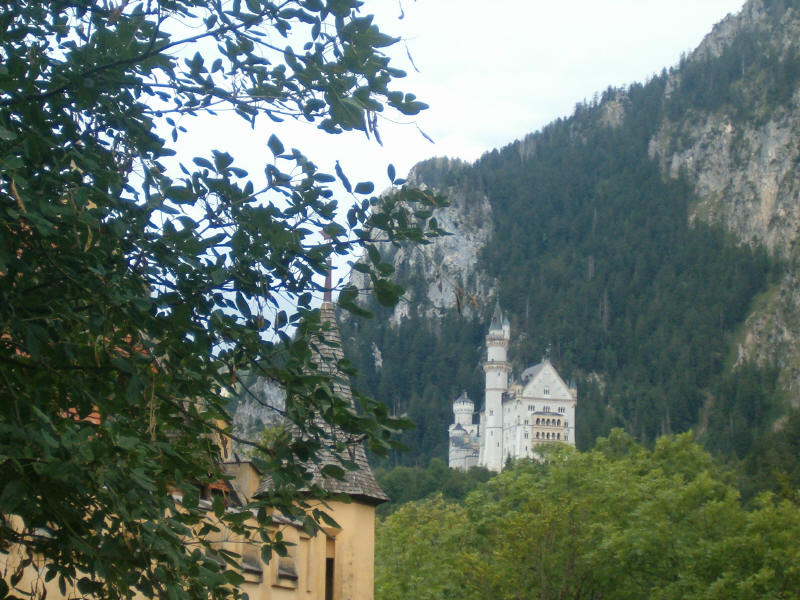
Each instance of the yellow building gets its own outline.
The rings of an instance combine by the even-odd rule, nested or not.
[[[324,507],[319,501],[311,506],[324,510],[340,527],[323,527],[323,533],[312,537],[303,531],[301,524],[279,516],[273,517],[275,528],[290,545],[286,557],[273,556],[268,565],[259,559],[257,546],[229,540],[222,544],[241,555],[245,579],[243,590],[253,600],[307,599],[312,600],[372,600],[374,591],[374,544],[375,506],[389,499],[376,481],[367,460],[365,450],[360,442],[338,435],[334,437],[345,444],[348,459],[357,465],[358,469],[346,471],[343,480],[324,476],[320,470],[323,464],[338,462],[331,456],[322,455],[319,462],[309,466],[313,476],[311,485],[318,485],[329,492],[346,497],[349,501],[327,500]],[[321,308],[321,320],[324,326],[323,339],[316,340],[315,356],[318,369],[334,374],[337,362],[342,359],[341,341],[330,297],[327,293]],[[269,476],[261,477],[251,463],[234,461],[225,464],[232,478],[230,482],[232,492],[243,501],[270,490],[272,483]],[[352,393],[344,378],[334,380],[334,393],[353,404]],[[320,423],[321,427],[331,435],[328,427]]]
[[[324,510],[339,526],[327,526],[315,536],[307,535],[300,523],[279,515],[272,515],[271,535],[279,532],[288,545],[288,555],[283,557],[274,554],[267,563],[261,560],[259,541],[244,539],[235,535],[215,518],[211,503],[215,494],[223,494],[231,507],[244,506],[253,498],[268,492],[272,484],[270,476],[263,476],[250,462],[231,458],[225,464],[225,470],[232,478],[202,489],[200,506],[208,511],[208,520],[221,527],[209,540],[214,548],[238,554],[244,581],[240,589],[252,600],[372,600],[374,591],[374,540],[375,506],[389,499],[377,483],[369,466],[363,446],[359,442],[335,437],[344,442],[348,458],[359,468],[345,472],[344,479],[335,479],[322,475],[321,465],[338,462],[331,456],[320,456],[321,460],[310,467],[313,476],[310,485],[318,485],[342,499],[319,501],[308,499],[309,507]],[[71,599],[85,597],[75,586],[67,586],[65,595],[59,590],[56,580],[43,581],[44,565],[35,562],[20,572],[21,578],[14,589],[32,599]],[[321,308],[323,322],[328,324],[317,346],[319,367],[328,369],[343,357],[331,299],[327,297]],[[4,578],[16,571],[23,557],[21,549],[13,549],[7,554],[0,553],[0,570]],[[335,383],[335,392],[352,403],[352,393],[346,383]]]
[[[289,544],[287,557],[273,556],[267,565],[260,560],[258,545],[230,538],[223,540],[220,546],[241,555],[245,582],[241,588],[251,600],[307,599],[320,600],[369,600],[373,598],[374,538],[375,506],[387,498],[374,481],[362,448],[360,452],[366,469],[349,473],[343,481],[328,479],[323,484],[329,491],[346,494],[350,501],[328,500],[325,507],[318,503],[319,508],[326,511],[338,524],[338,528],[324,527],[323,532],[312,537],[303,530],[302,524],[279,516],[273,517],[274,527]],[[269,478],[262,478],[250,462],[233,462],[226,465],[234,479],[230,482],[235,493],[251,497],[270,485]]]

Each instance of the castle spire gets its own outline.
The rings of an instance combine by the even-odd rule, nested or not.
[[[316,461],[307,463],[307,469],[312,476],[308,486],[319,486],[334,494],[344,494],[368,504],[378,504],[389,499],[376,480],[369,464],[364,447],[359,437],[344,431],[338,430],[318,416],[312,416],[315,426],[324,431],[327,437],[327,442],[337,448],[335,452],[324,447],[318,453]],[[331,261],[329,257],[323,301],[320,310],[321,327],[314,335],[312,346],[313,362],[317,363],[320,372],[328,375],[335,395],[347,403],[351,411],[355,412],[355,405],[347,374],[340,371],[339,365],[344,359],[341,338],[331,297]],[[323,472],[323,467],[329,464],[339,466],[345,453],[356,468],[346,470],[343,478],[337,479],[326,476]],[[266,476],[259,487],[258,494],[273,489],[274,483],[270,476]],[[291,432],[299,438],[303,437],[295,426]]]
[[[504,323],[503,314],[498,297],[490,325],[490,330],[497,330],[502,329],[503,323]]]

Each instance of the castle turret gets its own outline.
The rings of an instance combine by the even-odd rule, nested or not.
[[[454,424],[464,427],[472,424],[474,409],[474,404],[465,391],[453,402]]]
[[[479,446],[478,425],[473,424],[474,404],[465,391],[453,403],[454,422],[449,427],[449,467],[466,470],[477,465],[479,456]]]
[[[503,396],[508,390],[508,375],[511,367],[507,361],[507,353],[510,337],[510,324],[503,314],[498,301],[495,310],[486,339],[487,351],[487,359],[483,366],[486,374],[484,419],[486,428],[481,432],[482,446],[480,464],[493,471],[500,472],[503,466]]]

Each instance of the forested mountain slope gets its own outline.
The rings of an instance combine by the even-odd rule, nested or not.
[[[399,281],[409,289],[408,301],[390,313],[374,307],[376,318],[366,323],[343,322],[342,332],[348,352],[364,375],[360,385],[418,423],[406,439],[413,450],[398,460],[414,464],[445,453],[451,401],[464,388],[477,401],[482,400],[482,353],[489,312],[497,298],[512,317],[512,360],[517,370],[537,361],[548,346],[562,375],[579,382],[578,446],[591,447],[595,438],[618,425],[646,443],[660,434],[694,429],[712,449],[750,460],[752,473],[782,464],[789,442],[777,440],[797,419],[780,419],[799,395],[795,385],[800,357],[794,326],[800,318],[795,242],[800,230],[800,177],[795,173],[800,157],[800,54],[795,46],[800,25],[800,2],[751,0],[740,14],[720,23],[695,52],[678,65],[643,84],[605,91],[596,101],[578,106],[574,114],[469,164],[439,159],[416,165],[409,178],[446,194],[452,202],[439,219],[455,235],[420,250],[388,249]]]

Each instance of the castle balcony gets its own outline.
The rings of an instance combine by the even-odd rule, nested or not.
[[[483,362],[483,369],[484,371],[501,369],[510,372],[511,370],[511,365],[506,361],[492,361],[488,360]]]

